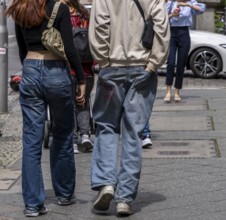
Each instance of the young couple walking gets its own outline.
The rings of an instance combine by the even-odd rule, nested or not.
[[[170,34],[167,14],[164,1],[139,0],[144,12],[145,18],[152,17],[155,32],[152,49],[143,48],[141,41],[144,25],[143,19],[134,0],[93,0],[89,29],[90,48],[94,59],[100,67],[93,110],[93,115],[96,125],[96,135],[93,149],[91,173],[91,188],[99,192],[93,208],[104,212],[108,209],[113,198],[116,203],[117,215],[129,215],[133,214],[131,203],[136,198],[140,178],[142,158],[142,133],[150,117],[157,89],[157,68],[163,64],[167,56]],[[78,53],[73,44],[69,7],[61,3],[53,26],[60,31],[64,44],[67,61],[46,50],[41,41],[41,32],[45,29],[55,2],[51,0],[29,0],[23,1],[13,0],[12,4],[8,9],[6,14],[12,16],[16,23],[16,29],[17,37],[23,69],[22,81],[20,85],[20,101],[23,118],[23,147],[22,170],[22,192],[25,205],[24,215],[28,217],[35,217],[48,212],[45,203],[45,193],[41,165],[41,158],[46,104],[50,106],[53,118],[53,140],[50,149],[50,166],[53,188],[59,205],[71,205],[74,198],[75,180],[75,160],[73,148],[74,114],[74,97],[78,105],[85,106],[85,76]],[[73,94],[72,82],[68,62],[71,68],[76,71],[76,77],[78,81],[79,93]],[[120,135],[122,146],[119,167],[117,167],[119,140]]]

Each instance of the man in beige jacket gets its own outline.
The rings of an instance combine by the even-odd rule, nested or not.
[[[89,35],[91,51],[95,60],[100,66],[100,70],[97,84],[96,95],[93,110],[93,116],[97,125],[96,133],[96,137],[93,151],[91,177],[91,188],[100,192],[94,204],[94,209],[104,211],[109,208],[111,200],[114,198],[116,202],[117,215],[128,215],[133,214],[131,203],[136,197],[137,193],[141,170],[142,158],[142,153],[141,140],[142,132],[150,117],[157,88],[157,76],[156,71],[165,61],[168,53],[169,39],[170,37],[168,19],[164,0],[139,0],[144,11],[145,19],[151,16],[154,22],[154,30],[155,32],[152,49],[146,49],[142,46],[141,39],[144,27],[144,22],[138,8],[133,0],[93,0],[90,21]],[[119,166],[117,166],[119,139],[121,134],[121,138],[122,148]]]

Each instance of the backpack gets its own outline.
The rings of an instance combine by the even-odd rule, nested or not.
[[[72,29],[73,37],[74,44],[78,51],[81,61],[82,62],[92,62],[93,60],[93,58],[90,51],[89,45],[88,32],[88,28],[81,27],[77,27]]]

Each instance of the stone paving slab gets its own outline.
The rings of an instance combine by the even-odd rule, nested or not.
[[[18,179],[21,174],[20,168],[19,170],[12,170],[11,168],[17,160],[21,158],[22,147],[21,138],[22,122],[21,115],[21,111],[19,105],[18,96],[18,92],[14,92],[9,89],[8,104],[8,112],[0,114],[0,122],[1,120],[0,127],[1,132],[0,143],[0,190],[9,190]],[[1,216],[0,219],[1,220]]]
[[[10,218],[2,216],[0,216],[0,220],[16,220],[14,218]]]
[[[162,99],[156,99],[154,103],[153,110],[153,112],[163,111],[164,112],[169,112],[186,111],[197,111],[208,110],[208,104],[207,100],[204,99],[202,100],[189,99],[183,100],[179,103],[177,103],[173,101],[170,103],[164,103]]]
[[[143,152],[143,158],[151,158],[155,159],[160,158],[176,159],[181,158],[205,158],[207,157],[212,158],[217,157],[217,151],[214,149],[216,148],[215,143],[213,140],[166,140],[158,141],[158,140],[153,143],[152,149],[144,149]]]
[[[19,139],[20,138],[4,137],[6,138],[1,138],[0,147],[0,167],[7,168],[11,167],[15,162],[17,160],[20,158],[21,158],[22,145],[21,144],[21,138]],[[15,140],[12,140],[13,139]]]
[[[176,116],[173,115],[169,116],[153,116],[151,119],[151,125],[154,129],[156,131],[196,131],[211,130],[213,129],[212,124],[211,117],[201,116],[195,116],[191,117],[183,116]]]
[[[21,174],[21,170],[16,170],[4,169],[0,168],[0,190],[9,190],[10,188],[14,183],[20,176]]]

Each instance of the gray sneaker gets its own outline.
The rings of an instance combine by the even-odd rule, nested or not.
[[[88,134],[84,134],[82,135],[81,146],[79,148],[80,151],[85,152],[90,152],[88,151],[92,150],[93,146],[93,144],[91,140],[90,139],[89,135]]]
[[[99,192],[98,197],[94,203],[94,204],[93,208],[97,210],[104,211],[108,210],[110,205],[110,203],[114,196],[114,190],[113,186],[105,186],[101,188]]]
[[[118,202],[116,206],[117,212],[117,214],[120,216],[126,216],[134,214],[133,208],[132,207],[130,203],[123,202],[119,202],[119,204]]]
[[[24,210],[24,215],[27,217],[36,217],[40,215],[46,214],[48,211],[47,207],[43,204],[39,209],[29,208],[29,207]]]
[[[59,197],[58,200],[58,204],[61,206],[66,206],[71,204],[74,203],[75,196],[73,194],[73,196],[65,198],[66,197]]]

